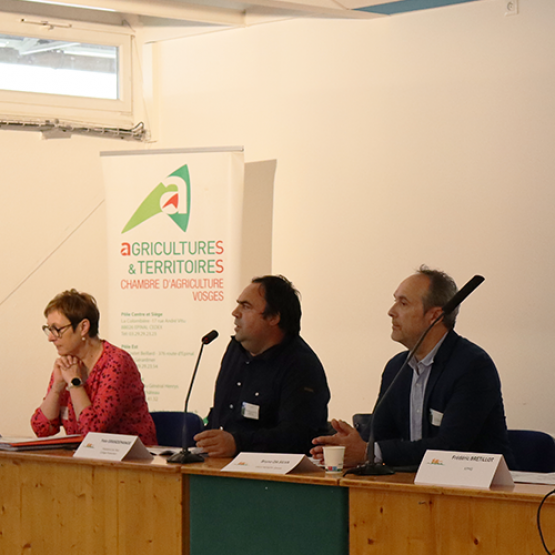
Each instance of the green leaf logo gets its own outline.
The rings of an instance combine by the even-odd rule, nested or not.
[[[123,229],[122,234],[132,229],[152,217],[163,213],[170,217],[183,232],[186,232],[188,226],[190,211],[191,192],[189,171],[187,164],[176,170],[154,188],[150,194],[146,197],[127,223]]]

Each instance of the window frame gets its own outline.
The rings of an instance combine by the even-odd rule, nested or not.
[[[29,15],[0,13],[0,34],[25,37],[38,38],[114,46],[118,48],[118,84],[119,90],[118,99],[103,99],[46,93],[0,90],[0,113],[71,119],[79,118],[108,123],[131,122],[133,114],[132,42],[135,34],[130,28],[112,26],[68,20],[47,18]]]

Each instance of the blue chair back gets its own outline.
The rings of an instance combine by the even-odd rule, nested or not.
[[[183,431],[184,413],[177,411],[161,411],[150,413],[155,425],[158,442],[160,446],[181,447],[182,445]],[[187,413],[187,447],[194,446],[193,436],[202,431],[204,425],[201,417],[193,413]]]
[[[538,431],[520,430],[508,430],[509,441],[514,455],[517,467],[511,470],[546,473],[555,471],[555,441],[553,437],[546,433]]]

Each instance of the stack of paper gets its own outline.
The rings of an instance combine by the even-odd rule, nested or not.
[[[84,436],[79,434],[69,435],[56,437],[36,438],[8,437],[0,437],[0,450],[9,451],[39,450],[44,449],[74,448],[79,446]]]

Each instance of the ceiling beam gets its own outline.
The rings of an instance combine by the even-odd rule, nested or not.
[[[341,5],[341,0],[331,3],[337,7],[327,7],[327,2],[323,0],[312,3],[297,2],[296,0],[247,0],[243,3],[247,14],[262,9],[267,13],[274,13],[277,15],[286,13],[298,16],[304,15],[316,17],[320,16],[345,19],[368,19],[373,18],[376,14],[354,11]],[[230,4],[235,3],[231,0]]]
[[[125,14],[131,14],[141,16],[175,20],[192,21],[222,25],[245,26],[245,15],[243,11],[207,5],[203,5],[175,0],[56,0],[55,4],[73,8],[77,7],[82,9],[95,10],[103,10]],[[45,5],[42,1],[34,4],[40,8],[40,4]],[[24,0],[29,3],[33,0]]]

